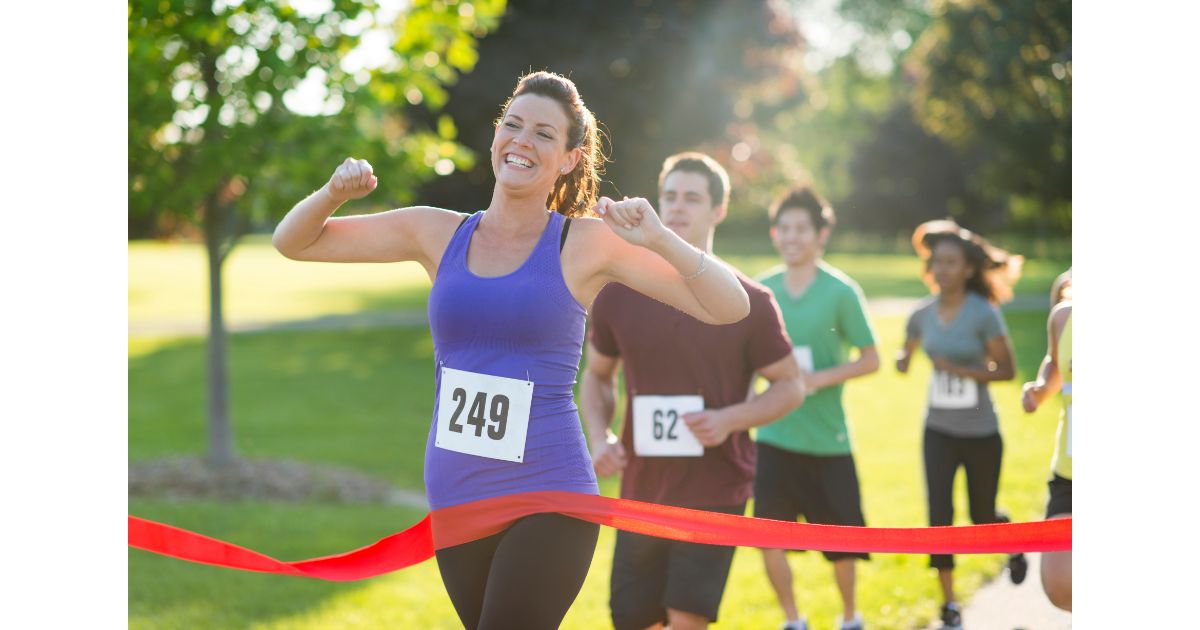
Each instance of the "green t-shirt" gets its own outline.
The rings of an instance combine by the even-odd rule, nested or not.
[[[774,292],[802,369],[814,372],[848,362],[848,347],[860,348],[876,344],[875,337],[866,315],[865,300],[859,285],[839,270],[819,261],[817,275],[802,295],[793,298],[784,288],[784,269],[778,268],[768,271],[759,281]],[[757,440],[791,451],[819,455],[842,455],[852,453],[842,401],[842,383],[809,394],[801,406],[778,420],[758,428],[756,434]]]

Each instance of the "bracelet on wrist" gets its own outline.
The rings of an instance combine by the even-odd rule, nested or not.
[[[695,272],[683,277],[687,282],[698,277],[707,270],[707,256],[706,252],[701,252],[699,266]]]

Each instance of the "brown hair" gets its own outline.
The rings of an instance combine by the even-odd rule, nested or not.
[[[932,252],[937,244],[944,241],[955,243],[962,249],[968,264],[975,272],[967,281],[966,289],[983,297],[993,304],[1000,304],[1012,300],[1012,288],[1019,278],[1024,260],[1023,256],[1015,255],[993,245],[977,234],[963,228],[951,219],[924,222],[913,232],[912,243],[918,254],[925,262],[924,280],[930,290],[936,293],[938,288],[932,276],[931,266]]]
[[[788,191],[769,208],[768,213],[771,225],[776,226],[780,213],[790,210],[804,211],[809,214],[814,230],[819,231],[826,227],[832,227],[836,224],[836,220],[833,209],[811,186],[806,185],[793,188]]]
[[[658,187],[661,194],[667,176],[676,171],[692,172],[705,176],[708,180],[708,187],[712,206],[727,206],[729,200],[730,190],[729,176],[724,168],[713,158],[705,154],[697,152],[683,152],[668,157],[664,162],[658,181]]]
[[[495,124],[499,123],[515,98],[525,94],[535,94],[557,101],[566,113],[569,123],[566,139],[567,151],[577,148],[581,148],[581,157],[571,172],[559,176],[547,200],[547,208],[569,217],[576,217],[588,215],[598,195],[599,184],[607,158],[601,146],[603,135],[594,116],[584,103],[574,83],[562,75],[545,71],[537,71],[521,77],[513,93],[502,106],[501,113]]]

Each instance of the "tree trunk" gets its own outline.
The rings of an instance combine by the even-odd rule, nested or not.
[[[231,424],[228,370],[228,340],[223,314],[223,296],[222,267],[229,248],[227,243],[232,206],[221,194],[227,182],[223,180],[216,184],[205,200],[203,219],[210,285],[209,334],[207,344],[207,377],[206,402],[208,445],[207,461],[213,468],[228,468],[236,461]],[[201,73],[207,89],[206,102],[210,107],[210,112],[204,123],[203,142],[209,151],[219,151],[221,134],[216,114],[220,109],[221,103],[216,64],[217,52],[204,45],[200,60]],[[208,0],[202,6],[203,12],[213,15],[212,2]]]
[[[210,301],[209,332],[207,344],[207,401],[208,463],[215,468],[226,468],[236,460],[233,442],[230,413],[228,371],[228,337],[223,316],[223,296],[222,269],[226,252],[223,247],[227,222],[226,218],[229,208],[222,205],[214,198],[210,198],[205,217],[205,237],[210,285]]]

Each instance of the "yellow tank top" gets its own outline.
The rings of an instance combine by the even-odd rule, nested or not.
[[[1070,480],[1072,473],[1072,356],[1071,352],[1072,338],[1072,310],[1068,315],[1060,337],[1057,350],[1058,366],[1062,379],[1062,393],[1063,409],[1061,413],[1057,431],[1057,444],[1052,464],[1053,473]]]

